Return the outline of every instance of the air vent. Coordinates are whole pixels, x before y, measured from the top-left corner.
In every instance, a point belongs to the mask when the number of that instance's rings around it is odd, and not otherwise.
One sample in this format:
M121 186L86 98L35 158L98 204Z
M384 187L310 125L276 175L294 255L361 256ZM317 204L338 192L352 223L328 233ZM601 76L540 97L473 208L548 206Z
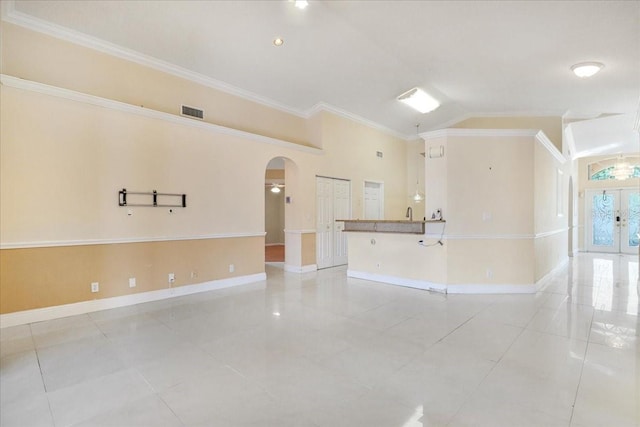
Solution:
M181 113L182 115L203 120L204 116L203 110L183 105L182 106L182 111Z

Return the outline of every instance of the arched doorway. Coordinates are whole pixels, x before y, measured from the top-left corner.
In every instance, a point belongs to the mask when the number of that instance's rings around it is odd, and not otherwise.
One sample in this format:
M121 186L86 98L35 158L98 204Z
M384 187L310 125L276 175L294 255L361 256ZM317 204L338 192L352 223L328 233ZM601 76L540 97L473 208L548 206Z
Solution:
M285 259L285 190L286 186L285 181L285 158L281 157L277 157L270 160L266 167L265 176L265 186L264 190L265 200L265 262L283 266Z

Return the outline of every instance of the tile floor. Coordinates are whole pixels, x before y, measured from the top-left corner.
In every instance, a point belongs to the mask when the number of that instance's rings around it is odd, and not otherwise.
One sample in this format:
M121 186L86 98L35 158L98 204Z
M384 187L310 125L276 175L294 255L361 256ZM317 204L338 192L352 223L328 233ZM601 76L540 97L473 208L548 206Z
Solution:
M574 258L535 295L444 295L347 278L344 267L301 275L286 273L274 266L267 266L268 281L229 289L10 328L1 330L1 426L281 426L372 426L395 427L438 426L638 426L640 418L640 322L638 316L638 257L582 254Z

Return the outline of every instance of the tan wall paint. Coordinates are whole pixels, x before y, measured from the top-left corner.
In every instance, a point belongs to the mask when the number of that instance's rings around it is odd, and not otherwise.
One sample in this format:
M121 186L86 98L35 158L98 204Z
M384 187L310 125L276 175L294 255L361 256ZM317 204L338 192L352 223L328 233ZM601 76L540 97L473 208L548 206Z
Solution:
M4 314L13 312L144 292L234 277L250 275L264 272L264 237L248 237L247 238L211 239L77 246L32 248L24 249L4 249L0 251L0 313ZM90 282L99 282L101 290L97 293L90 293ZM176 281L171 287L168 283L168 273L174 273ZM132 277L136 278L136 288L130 288L127 280ZM229 273L229 264L234 264L234 273Z
M455 128L482 129L531 129L542 130L561 153L563 141L562 136L562 118L550 116L546 117L503 117L478 117L468 118L450 127Z
M466 137L452 136L447 139L447 146L444 159L447 163L447 210L444 214L447 221L447 233L452 235L531 234L533 227L533 157L534 141L532 137ZM482 219L485 213L490 214L490 219Z
M301 236L301 247L302 245L301 257L302 261L301 262L302 266L307 266L316 264L316 233L303 233Z
M365 180L384 182L385 192L385 219L403 219L409 202L407 191L407 147L404 141L366 126L326 112L322 112L323 128L322 132L323 148L326 152L316 168L317 175L351 180L352 197L352 217L363 218L363 189ZM313 181L307 182L308 188L315 188L315 177ZM381 159L375 155L379 150L384 154Z
M276 138L309 146L309 132L304 118L281 111L205 86L122 59L8 23L2 22L2 73L54 86L178 115L182 104L203 109L206 121L227 127Z
M349 270L399 278L424 281L439 284L447 283L447 267L446 246L423 247L418 245L418 241L424 239L422 235L348 232ZM374 240L375 244L370 243Z
M519 285L529 285L534 283L534 255L532 239L466 239L462 240L447 240L448 270L448 284L453 285L459 284L466 285L494 285L498 284ZM491 277L487 274L490 269Z

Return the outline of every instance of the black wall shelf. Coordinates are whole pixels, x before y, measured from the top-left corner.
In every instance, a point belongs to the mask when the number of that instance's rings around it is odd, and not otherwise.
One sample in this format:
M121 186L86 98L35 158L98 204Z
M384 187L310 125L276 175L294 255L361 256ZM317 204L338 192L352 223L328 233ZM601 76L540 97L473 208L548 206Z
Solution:
M138 207L179 207L186 208L186 194L168 193L160 193L155 190L151 192L134 192L128 191L125 187L119 191L119 206ZM150 196L151 200L147 203L130 203L126 200L128 195L139 196ZM158 198L159 196L163 198L169 198L171 202L175 199L175 203L159 203Z

